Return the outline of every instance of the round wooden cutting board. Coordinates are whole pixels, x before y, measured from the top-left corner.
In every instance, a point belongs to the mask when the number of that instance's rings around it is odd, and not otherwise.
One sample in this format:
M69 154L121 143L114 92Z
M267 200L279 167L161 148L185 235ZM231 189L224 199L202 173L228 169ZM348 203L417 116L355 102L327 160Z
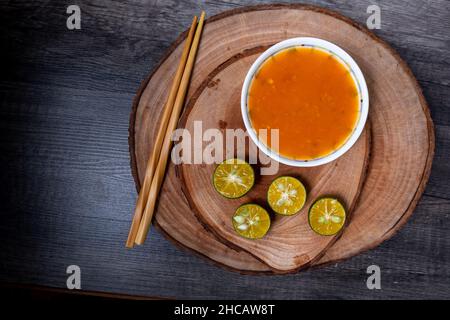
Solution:
M155 223L171 240L223 266L245 273L264 273L293 271L310 265L327 263L347 258L373 247L388 238L407 221L422 193L429 175L434 149L434 132L428 108L415 79L406 65L388 45L368 31L337 13L315 7L299 5L264 5L233 10L209 18L205 26L188 95L188 105L181 126L188 125L197 118L205 119L205 111L200 100L214 94L218 97L229 95L229 110L224 106L222 98L218 111L211 114L208 124L232 128L241 126L236 105L236 89L242 85L245 71L263 48L285 39L300 36L312 36L330 41L340 46L352 56L362 69L368 85L370 98L369 116L371 127L345 156L326 166L294 172L305 180L312 191L317 187L317 194L325 192L331 185L322 185L318 179L328 170L332 176L347 176L343 181L352 181L349 185L336 187L332 192L343 195L347 206L351 208L357 199L350 222L339 239L309 239L305 229L288 250L284 247L282 252L289 252L288 256L274 257L274 252L254 251L255 247L232 237L225 227L217 228L224 217L217 211L215 216L206 215L208 206L217 202L204 202L201 198L216 199L215 194L195 192L198 187L190 182L200 181L210 174L211 167L199 165L193 168L169 166L155 217ZM130 134L129 138L132 170L138 190L142 180L146 162L153 144L162 111L184 42L185 32L175 42L159 65L142 85L135 99L130 120ZM305 212L276 222L280 231L298 230ZM369 130L371 134L369 163L363 183L359 183L367 154ZM225 73L233 68L240 71L233 75ZM358 172L357 179L349 180L352 172ZM269 237L264 245L274 244ZM202 179L191 179L197 173ZM363 184L358 200L358 187ZM345 197L341 191L347 189L348 193ZM317 248L310 243L318 242Z
M255 187L242 198L231 200L220 196L213 187L211 180L216 164L181 164L180 168L185 194L198 218L206 225L208 229L231 247L237 247L250 253L278 272L288 272L297 270L309 265L318 259L339 235L326 237L317 235L309 226L307 210L318 197L325 195L333 195L342 200L351 211L355 204L364 180L369 152L369 136L365 130L357 143L350 151L332 163L312 168L296 168L274 162L279 168L275 175L259 175L259 168L255 168L258 177ZM195 134L195 126L201 127L203 131L210 129L219 129L225 138L227 129L241 129L244 133L244 125L240 111L240 97L242 82L235 79L244 79L246 73L263 49L258 48L232 58L215 70L199 88L190 100L180 125L188 130L192 138ZM231 222L231 216L239 206L246 203L255 202L267 207L266 199L268 187L274 178L283 175L297 176L308 186L308 199L303 209L297 214L291 217L273 216L270 230L265 238L256 241L242 238L235 232ZM200 153L207 148L209 141L196 150L191 144L191 154ZM247 150L258 148L247 139ZM235 157L236 154L225 158Z

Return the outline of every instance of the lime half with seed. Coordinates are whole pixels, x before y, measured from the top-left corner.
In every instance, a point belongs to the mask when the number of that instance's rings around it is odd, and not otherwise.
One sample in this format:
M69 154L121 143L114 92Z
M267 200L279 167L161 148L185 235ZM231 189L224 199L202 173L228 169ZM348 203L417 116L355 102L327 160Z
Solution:
M245 204L238 207L232 219L233 226L236 232L243 237L250 239L259 239L265 236L270 227L270 217L268 213L265 209L260 206L256 204Z
M216 167L213 176L213 181L214 187L218 193L227 198L232 198L232 199L241 197L247 193L253 186L255 177L253 169L246 161L240 159L236 159L227 159Z
M309 211L309 223L313 231L314 231L320 235L330 236L336 234L341 230L344 225L346 218L346 212L344 207L337 199L333 198L325 197L327 198L322 198L314 202Z
M293 215L302 209L306 201L306 190L304 186L301 181L293 177L287 176L282 176L277 178L273 181L269 187L267 196L268 202L271 208L277 213L283 215Z

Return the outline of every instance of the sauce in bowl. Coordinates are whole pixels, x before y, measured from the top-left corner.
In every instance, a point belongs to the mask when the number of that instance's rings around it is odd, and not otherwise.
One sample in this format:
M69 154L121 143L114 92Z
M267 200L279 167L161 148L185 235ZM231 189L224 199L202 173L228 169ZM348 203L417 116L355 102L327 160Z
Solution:
M249 117L251 125L256 132L260 129L279 129L279 147L278 152L281 156L296 160L312 160L327 156L342 146L352 134L357 124L360 114L360 93L350 70L345 63L333 54L317 47L301 46L294 46L280 51L270 57L263 63L255 74L251 82L247 101ZM271 148L270 132L266 141L259 137L264 144Z

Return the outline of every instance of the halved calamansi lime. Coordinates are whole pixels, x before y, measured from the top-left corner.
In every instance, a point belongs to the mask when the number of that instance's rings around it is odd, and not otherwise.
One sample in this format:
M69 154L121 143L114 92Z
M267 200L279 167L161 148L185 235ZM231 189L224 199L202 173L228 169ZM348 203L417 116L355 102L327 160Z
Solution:
M260 206L256 204L245 204L238 207L232 219L232 223L235 230L238 234L246 238L253 239L259 239L265 236L270 227L270 217L268 213L265 209Z
M218 193L227 198L238 198L246 194L252 187L254 183L254 172L251 166L243 160L239 159L227 159L216 167L213 176L213 181L214 187Z
M277 178L273 181L269 187L267 197L268 202L271 208L277 213L283 215L292 215L298 212L304 205L306 201L306 190L303 184L297 179L293 177L287 176L282 176Z
M309 223L313 231L321 235L327 236L336 234L341 230L345 223L346 215L345 209L341 203L337 199L333 198L326 197L316 200L309 210Z

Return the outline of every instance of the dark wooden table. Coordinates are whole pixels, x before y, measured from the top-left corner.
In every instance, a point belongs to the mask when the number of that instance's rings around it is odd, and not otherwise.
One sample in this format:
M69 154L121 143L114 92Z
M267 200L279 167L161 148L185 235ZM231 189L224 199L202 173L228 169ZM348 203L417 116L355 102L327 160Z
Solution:
M432 112L436 133L436 154L429 184L413 216L399 233L375 249L338 264L289 276L243 276L220 269L189 253L179 250L154 230L145 245L133 250L126 250L124 246L136 197L135 186L130 172L128 146L128 122L132 99L139 85L180 32L187 28L193 15L203 9L210 15L246 4L258 4L266 1L135 1L130 3L111 1L39 1L0 3L1 52L0 109L0 238L0 282L39 285L66 288L66 266L80 265L82 290L177 298L286 298L290 299L331 298L450 298L450 64L448 59L450 48L450 1L378 1L381 8L381 29L374 32L392 45L409 64L421 85ZM374 1L306 1L341 12L364 25L369 14L365 10ZM68 30L66 8L71 3L81 7L81 30ZM381 290L368 290L366 268L374 264L381 267Z

